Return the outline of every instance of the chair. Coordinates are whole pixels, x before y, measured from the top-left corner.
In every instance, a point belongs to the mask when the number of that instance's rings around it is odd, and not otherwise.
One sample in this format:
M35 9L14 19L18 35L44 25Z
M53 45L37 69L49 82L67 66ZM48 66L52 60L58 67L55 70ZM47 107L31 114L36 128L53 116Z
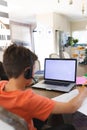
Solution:
M40 70L41 69L40 62L41 61L37 60L35 62L35 68L34 73Z
M0 61L3 61L3 54L4 52L0 46Z
M66 51L65 51L63 51L63 58L70 58L69 52L68 54Z
M2 107L0 107L0 129L3 130L29 130L27 123L24 119L10 112Z
M0 60L0 80L8 80L8 78L4 70L3 64Z
M59 58L59 55L56 53L51 53L49 56L49 58Z

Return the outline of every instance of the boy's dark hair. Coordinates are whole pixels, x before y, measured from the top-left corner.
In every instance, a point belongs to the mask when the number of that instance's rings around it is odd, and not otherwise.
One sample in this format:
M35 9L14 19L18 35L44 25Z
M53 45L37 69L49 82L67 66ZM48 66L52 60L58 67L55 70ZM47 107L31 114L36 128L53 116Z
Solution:
M32 67L37 59L37 57L33 52L26 48L22 46L19 46L15 44L13 44L9 46L5 51L3 57L3 63L4 69L9 79L10 78L18 78L21 73L23 73L23 71L24 71L26 67Z

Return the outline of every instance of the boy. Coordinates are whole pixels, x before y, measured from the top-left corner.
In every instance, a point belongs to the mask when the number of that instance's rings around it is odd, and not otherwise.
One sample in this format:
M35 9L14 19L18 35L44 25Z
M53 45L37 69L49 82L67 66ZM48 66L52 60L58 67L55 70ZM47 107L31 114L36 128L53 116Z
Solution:
M79 93L77 96L67 103L57 102L50 99L36 94L30 89L25 90L25 88L26 86L31 84L32 82L33 75L34 69L34 64L36 59L37 61L37 56L32 52L28 49L22 46L18 46L15 44L11 45L5 50L3 57L3 65L6 73L8 77L9 81L1 81L0 84L0 105L12 112L20 116L26 120L28 122L29 126L29 130L36 130L36 128L34 127L32 119L35 118L39 119L43 121L47 119L48 118L50 114L55 114L70 113L74 113L81 105L83 101L87 95L87 88L80 88L78 89ZM54 130L68 130L68 126L64 129L60 128ZM74 130L74 128L73 127L69 127L70 130ZM53 130L53 129L54 128L50 129Z

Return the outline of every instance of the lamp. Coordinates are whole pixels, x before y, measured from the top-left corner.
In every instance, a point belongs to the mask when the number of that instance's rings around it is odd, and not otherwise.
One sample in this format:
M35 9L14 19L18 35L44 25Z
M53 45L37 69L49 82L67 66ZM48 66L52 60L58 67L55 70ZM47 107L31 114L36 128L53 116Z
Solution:
M73 4L73 0L69 0L69 3L70 5Z
M69 3L70 5L73 4L73 0L69 0ZM58 0L58 3L60 3L60 0Z
M82 0L82 14L84 14L85 10L85 4L84 0Z
M84 5L82 7L82 14L84 14L85 10Z

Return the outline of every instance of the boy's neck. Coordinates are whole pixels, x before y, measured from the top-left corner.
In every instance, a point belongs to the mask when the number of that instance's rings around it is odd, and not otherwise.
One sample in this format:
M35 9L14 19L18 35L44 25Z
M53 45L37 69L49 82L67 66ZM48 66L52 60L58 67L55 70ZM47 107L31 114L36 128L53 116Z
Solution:
M20 90L24 90L25 88L25 84L21 79L21 82L18 78L18 80L13 78L9 80L4 89L4 91L11 91Z

